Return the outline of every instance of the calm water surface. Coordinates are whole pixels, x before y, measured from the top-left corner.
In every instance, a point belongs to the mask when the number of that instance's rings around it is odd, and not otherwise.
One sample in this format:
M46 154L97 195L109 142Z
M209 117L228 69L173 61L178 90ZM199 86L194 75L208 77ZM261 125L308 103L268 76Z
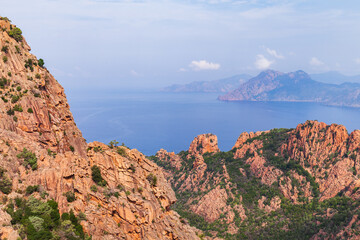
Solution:
M308 103L255 102L221 102L216 100L218 94L168 93L149 92L135 93L108 92L101 95L89 93L69 92L68 97L75 120L87 141L100 141L106 143L114 139L132 148L136 148L147 155L153 155L161 148L171 151L178 152L182 150L187 150L194 137L203 133L212 133L218 136L219 146L223 152L231 149L241 132L267 130L274 128L293 128L309 119L322 121L328 124L336 123L345 125L349 132L360 128L360 109L352 108L331 107L318 104Z

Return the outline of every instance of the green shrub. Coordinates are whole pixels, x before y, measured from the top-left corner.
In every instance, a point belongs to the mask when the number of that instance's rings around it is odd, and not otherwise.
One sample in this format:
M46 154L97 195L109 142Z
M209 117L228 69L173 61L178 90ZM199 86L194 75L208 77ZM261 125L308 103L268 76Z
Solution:
M15 46L16 52L17 53L19 53L17 54L21 53L21 50L20 49L17 45Z
M67 199L68 202L72 202L76 200L76 197L74 192L70 191L66 192L64 195Z
M127 156L126 153L125 149L122 147L117 147L117 153L122 156L125 157Z
M134 174L136 170L136 169L134 165L132 163L129 168Z
M13 109L14 111L23 112L22 106L18 104L16 105L15 105Z
M3 78L0 78L0 88L4 89L6 85L10 84L9 83L9 82L5 77L1 77Z
M102 186L106 186L107 184L106 179L105 181L102 177L100 168L96 165L95 165L91 168L92 174L92 179L97 185Z
M60 215L57 202L50 200L46 202L43 202L32 197L27 200L23 199L16 199L16 212L13 204L7 204L6 211L11 215L11 224L16 225L21 229L20 234L22 239L35 240L66 239L72 240L83 239L90 239L85 234L78 218L74 214L72 210L68 213L64 212L60 219ZM79 218L84 219L84 215L79 213Z
M93 148L94 152L103 152L103 150L101 146L96 146Z
M44 67L44 60L40 58L38 61L38 65L41 67Z
M35 76L36 79L40 79L41 77L42 76L38 73L36 73Z
M8 177L6 176L5 175L6 170L0 167L0 191L4 193L4 194L8 194L11 193L12 189L12 183Z
M147 177L147 179L151 185L152 187L156 187L157 185L157 176L156 176L152 173L150 173Z
M21 97L17 95L13 95L11 98L11 103L16 103L20 98Z
M79 212L78 217L80 221L86 221L87 219L86 220L86 216L83 212Z
M12 115L14 115L14 111L11 107L7 112L7 114L11 116Z
M69 147L72 152L76 151L75 150L73 146L71 144Z
M39 192L39 185L29 185L26 189L26 194L29 195L30 195L35 192Z
M33 169L31 170L36 170L37 168L37 159L35 153L33 153L25 148L24 148L22 152L16 156L24 160L24 164L26 167L29 166Z
M4 63L6 63L8 60L7 56L3 56L3 58L2 58Z
M32 108L28 108L27 112L29 113L33 113L33 112Z
M8 31L8 35L13 38L17 41L19 42L22 41L23 37L22 36L22 32L20 28L16 27L12 28L12 29Z
M33 73L34 70L33 63L32 59L29 59L25 61L25 68L29 68Z
M90 188L91 191L95 192L99 191L98 190L96 185L92 185Z
M0 17L0 20L5 20L3 21L11 22L11 20L7 17Z
M7 46L3 46L1 49L2 52L7 53L8 53L8 51L9 47Z
M120 143L118 141L114 140L113 140L109 142L108 146L111 148L118 147L116 146Z
M21 91L21 86L17 86L16 90L19 91Z

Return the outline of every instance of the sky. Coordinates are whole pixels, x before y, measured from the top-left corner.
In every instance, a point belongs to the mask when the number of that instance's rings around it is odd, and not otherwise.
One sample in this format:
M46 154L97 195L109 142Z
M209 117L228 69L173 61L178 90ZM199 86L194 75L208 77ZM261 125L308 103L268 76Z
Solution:
M7 16L21 29L34 54L39 58L44 58L46 66L65 88L80 89L156 89L176 83L180 84L195 81L214 80L244 73L255 75L266 68L287 72L295 71L300 69L310 73L337 71L347 75L360 75L360 1L356 0L195 0L75 0L0 0L0 16Z

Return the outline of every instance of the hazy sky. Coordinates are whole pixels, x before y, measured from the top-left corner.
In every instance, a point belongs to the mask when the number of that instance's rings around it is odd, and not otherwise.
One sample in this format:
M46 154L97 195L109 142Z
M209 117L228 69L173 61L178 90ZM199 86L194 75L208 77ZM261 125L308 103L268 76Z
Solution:
M0 15L9 17L13 23L21 28L35 55L44 59L47 67L66 88L110 88L115 89L144 88L155 88L175 83L185 83L196 80L211 80L243 73L255 74L267 68L288 72L300 69L313 73L335 70L347 74L360 74L360 1L356 0L237 0L199 0L195 1L145 0L0 0Z

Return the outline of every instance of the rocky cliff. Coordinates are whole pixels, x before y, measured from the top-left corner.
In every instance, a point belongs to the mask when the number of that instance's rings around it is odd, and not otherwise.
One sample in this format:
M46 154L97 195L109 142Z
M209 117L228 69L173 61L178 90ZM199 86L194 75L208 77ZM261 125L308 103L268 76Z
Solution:
M196 230L180 219L179 215L170 208L176 201L175 195L160 168L135 149L131 150L124 146L118 147L115 141L108 146L98 142L86 143L74 121L63 89L46 68L43 61L30 53L30 48L21 34L21 30L4 18L0 19L0 93L2 100L0 108L0 239L10 239L51 239L55 236L59 239L84 239L86 234L94 239L197 239ZM50 216L46 210L50 205L55 211ZM49 215L54 222L47 220ZM25 208L35 205L39 207ZM55 216L60 213L61 218ZM28 209L22 213L22 209ZM56 204L50 200L55 200Z
M330 125L316 121L308 121L292 129L275 129L265 132L241 133L231 152L219 152L213 144L210 151L205 143L215 138L210 134L198 136L191 144L189 150L178 154L159 154L152 158L167 171L168 178L172 183L179 200L174 208L193 225L203 230L209 235L231 239L324 239L334 239L338 238L359 239L359 223L357 219L360 207L359 194L360 131L356 130L349 134L344 126L334 124Z
M2 101L0 108L0 239L91 239L152 239L204 239L359 239L360 235L360 184L359 179L360 163L360 131L347 132L344 126L311 121L299 125L294 129L274 129L269 131L252 133L241 133L231 152L222 152L218 149L218 138L212 134L204 134L194 138L188 150L175 154L162 149L155 156L148 158L135 149L130 149L113 141L108 145L98 142L86 143L73 120L63 89L46 68L43 61L30 54L30 48L21 34L21 30L4 18L0 18L0 93ZM276 88L284 74L273 72L265 76L267 84L257 86L266 92Z

